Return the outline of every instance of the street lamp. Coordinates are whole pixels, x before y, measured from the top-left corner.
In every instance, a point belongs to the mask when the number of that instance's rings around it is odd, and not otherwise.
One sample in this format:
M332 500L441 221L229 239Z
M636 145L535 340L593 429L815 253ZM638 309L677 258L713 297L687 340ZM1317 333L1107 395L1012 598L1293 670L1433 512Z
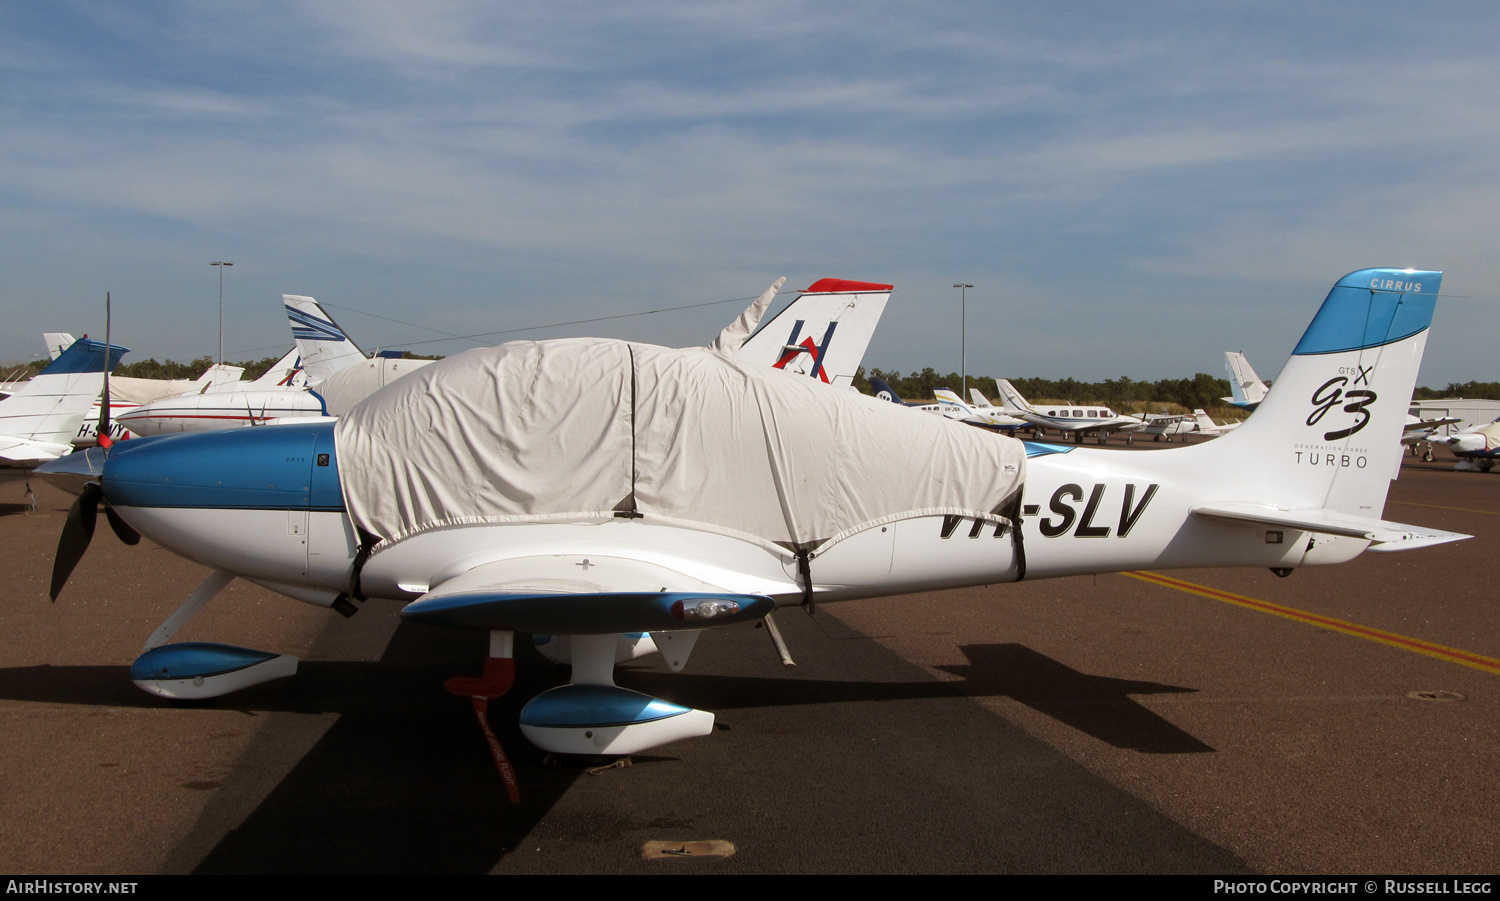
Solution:
M225 261L214 261L210 265L214 267L218 267L219 277L219 345L218 364L223 365L223 267L235 265L231 262Z
M957 283L952 286L961 289L961 344L962 348L961 375L962 385L961 396L967 399L967 392L966 379L967 375L966 354L966 289L975 285L964 283Z

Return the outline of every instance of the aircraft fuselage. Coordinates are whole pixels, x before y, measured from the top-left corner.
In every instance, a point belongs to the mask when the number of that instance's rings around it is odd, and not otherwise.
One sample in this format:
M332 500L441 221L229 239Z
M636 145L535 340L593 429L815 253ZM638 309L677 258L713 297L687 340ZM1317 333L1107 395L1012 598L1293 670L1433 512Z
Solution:
M1342 561L1365 549L1365 541L1212 520L1191 513L1219 464L1209 445L1136 453L1029 443L1020 544L1006 523L955 516L919 516L869 528L814 555L809 565L817 601L844 600L973 585L1141 568L1225 565L1283 567ZM240 576L300 600L326 606L351 589L351 570L360 545L344 508L331 422L133 441L118 447L110 458L104 484L109 503L140 533L202 564ZM592 523L474 523L429 529L381 550L361 569L359 589L365 595L412 601L443 581L482 565L501 564L508 583L581 591L638 586L640 590L723 591L768 595L784 606L803 602L804 590L797 559L730 536L642 519L610 519Z

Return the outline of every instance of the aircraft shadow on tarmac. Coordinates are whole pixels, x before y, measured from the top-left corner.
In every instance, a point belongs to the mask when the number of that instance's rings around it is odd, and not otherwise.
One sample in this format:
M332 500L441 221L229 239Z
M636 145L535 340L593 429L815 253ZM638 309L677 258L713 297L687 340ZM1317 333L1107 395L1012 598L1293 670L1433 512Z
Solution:
M260 872L487 872L522 842L585 772L581 765L545 766L541 753L523 739L516 724L521 703L538 692L566 681L564 672L524 650L514 691L491 705L489 722L519 772L522 804L509 805L466 701L444 693L441 680L456 673L455 661L479 661L486 639L403 623L395 632L380 662L305 662L293 683L270 683L218 700L211 709L261 714L338 714L327 730L276 771L257 774L273 783L263 798L234 800L230 791L211 800L189 838L169 859L167 871L211 873ZM1152 753L1193 753L1213 750L1131 700L1128 695L1192 690L1083 674L1019 644L964 646L970 665L947 668L963 681L866 681L816 677L811 666L779 676L692 674L621 668L620 684L650 692L669 685L673 698L712 710L741 711L740 720L759 707L781 721L797 718L815 733L826 715L809 705L846 705L1006 696L1117 747ZM0 667L0 698L27 701L160 708L164 703L133 688L121 667ZM287 719L272 720L249 745L229 782L245 778L264 761L285 757ZM687 766L668 750L660 756L637 756L636 766Z
M1020 644L968 645L961 648L971 662L969 666L943 666L938 668L966 678L963 693L973 696L1006 696L1113 746L1145 753L1174 754L1211 752L1216 750L1134 701L1130 695L1174 693L1192 693L1195 689L1084 674Z
M938 667L965 678L963 682L908 682L816 681L621 670L621 683L648 693L670 693L712 710L962 697L1007 697L1115 747L1145 753L1173 754L1213 752L1211 747L1131 699L1134 694L1191 693L1194 689L1080 673L1023 645L964 646L970 665ZM430 673L413 672L413 667L367 662L304 662L299 670L297 691L288 693L272 682L213 702L214 709L250 712L338 713L344 716L389 711L404 697L419 691L430 703L447 697L433 694L432 687L453 673L451 665ZM166 703L131 687L120 667L82 666L0 667L0 698L30 702L65 703L154 709ZM521 685L506 701L529 696L565 681L559 672L544 680L545 665L519 668L531 685ZM501 701L491 713L492 729L518 715Z
M1175 754L1212 752L1216 750L1134 701L1130 695L1192 693L1195 689L1091 675L1074 670L1021 644L963 646L970 665L937 667L965 678L963 682L917 682L817 681L638 672L620 680L645 693L674 692L710 709L888 701L957 697L1008 697L1115 747L1147 753Z

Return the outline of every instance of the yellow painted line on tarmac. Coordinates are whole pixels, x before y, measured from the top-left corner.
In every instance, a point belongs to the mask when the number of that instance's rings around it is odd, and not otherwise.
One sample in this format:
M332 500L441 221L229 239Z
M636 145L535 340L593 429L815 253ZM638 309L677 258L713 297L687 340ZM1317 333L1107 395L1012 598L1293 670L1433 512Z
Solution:
M1425 655L1430 657L1500 675L1500 660L1402 635L1312 613L1150 572L1136 571L1121 573L1126 576L1161 586L1217 600Z
M1399 504L1436 509L1440 509L1489 515L1500 515L1500 512L1442 505L1418 503L1414 502L1390 501L1388 503Z

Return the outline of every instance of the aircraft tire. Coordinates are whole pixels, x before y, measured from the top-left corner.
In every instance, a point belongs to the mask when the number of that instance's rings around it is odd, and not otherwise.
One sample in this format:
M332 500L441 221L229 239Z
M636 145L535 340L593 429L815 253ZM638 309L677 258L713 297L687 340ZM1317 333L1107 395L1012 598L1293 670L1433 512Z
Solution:
M1153 435L1153 441L1156 442L1160 442L1163 436L1159 435Z
M1433 462L1434 458L1434 454L1432 448L1428 447L1423 454L1422 458L1424 462Z
M1126 442L1127 446L1133 446L1133 436L1127 434L1126 438Z
M1480 471L1486 473L1490 472L1493 466L1493 461L1487 459L1480 462L1479 465Z

